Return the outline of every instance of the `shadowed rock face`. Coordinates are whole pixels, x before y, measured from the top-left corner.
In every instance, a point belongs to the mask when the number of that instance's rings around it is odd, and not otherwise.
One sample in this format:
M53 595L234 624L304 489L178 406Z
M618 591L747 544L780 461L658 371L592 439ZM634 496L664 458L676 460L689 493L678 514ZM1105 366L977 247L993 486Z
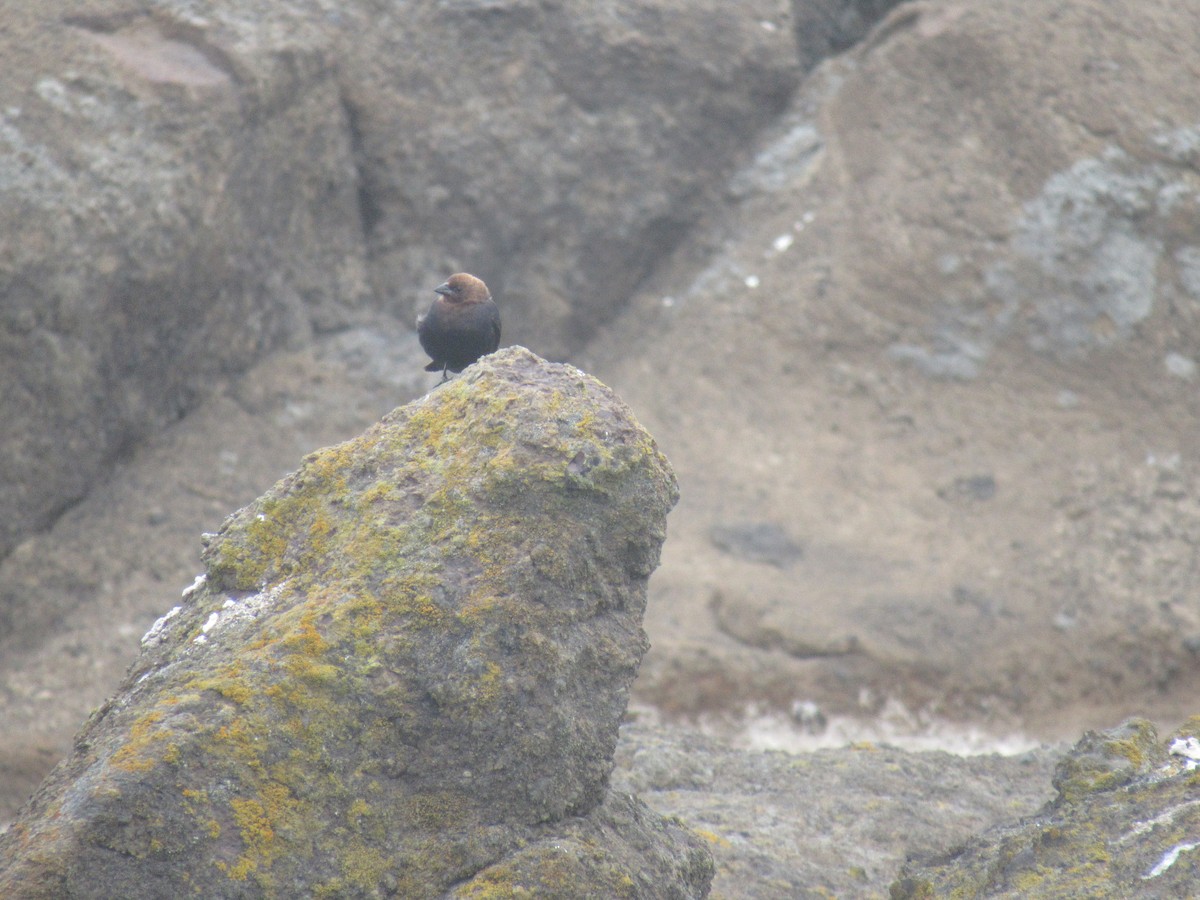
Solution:
M590 882L604 895L622 886L644 896L701 896L711 878L711 860L684 828L661 819L632 798L604 799L620 717L647 642L641 626L647 578L655 567L677 490L668 464L623 404L596 380L516 348L488 357L462 377L395 411L355 440L314 453L262 498L230 517L205 548L206 573L143 639L143 651L117 695L92 718L77 738L75 753L53 773L0 844L0 895L179 897L200 884L209 896L433 896L479 875L479 885ZM589 847L587 861L551 849L574 842Z

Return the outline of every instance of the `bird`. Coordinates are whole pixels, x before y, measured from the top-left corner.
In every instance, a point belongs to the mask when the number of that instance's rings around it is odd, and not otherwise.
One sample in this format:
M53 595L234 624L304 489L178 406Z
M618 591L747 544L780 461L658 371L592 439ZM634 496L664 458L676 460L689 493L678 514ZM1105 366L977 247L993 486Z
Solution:
M448 372L459 373L484 355L495 351L499 346L501 327L499 311L485 283L476 276L466 273L457 273L435 288L437 296L426 313L418 317L417 328L420 345L433 360L423 368L429 372L442 371L442 383L449 379Z

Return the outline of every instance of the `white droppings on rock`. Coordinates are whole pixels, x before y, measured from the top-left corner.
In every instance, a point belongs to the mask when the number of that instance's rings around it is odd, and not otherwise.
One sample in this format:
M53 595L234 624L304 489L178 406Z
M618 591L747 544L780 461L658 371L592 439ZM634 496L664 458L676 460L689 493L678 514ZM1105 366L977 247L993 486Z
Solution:
M182 610L180 606L175 606L164 615L156 620L149 630L145 633L141 639L141 645L145 646L149 643L154 643L161 639L167 629L167 623ZM184 596L187 596L188 591L184 591Z
M181 596L184 600L188 598L206 583L206 575L202 573L196 576L192 584L185 588L182 592Z
M1172 352L1167 354L1164 358L1164 366L1171 375L1190 381L1196 377L1197 365L1195 361L1181 354Z
M1080 404L1080 399L1078 394L1068 389L1062 389L1057 393L1056 402L1060 409L1076 409Z
M35 90L40 98L60 112L69 113L75 112L68 98L68 92L63 83L54 78L46 77L38 81L35 86Z
M263 590L240 599L226 598L220 610L212 612L201 628L201 634L194 639L194 643L204 643L208 635L235 623L255 618L264 610L270 607L281 594L288 583L284 582L267 590Z
M747 288L754 289L758 287L761 283L759 277L756 275L752 274L745 277L744 282Z
M1149 880L1158 877L1174 865L1182 853L1197 848L1200 844L1195 842L1177 844L1165 853L1158 863L1146 874L1140 877L1144 880Z
M1195 800L1173 805L1158 815L1150 819L1135 821L1129 831L1120 837L1116 842L1120 844L1138 838L1158 828L1172 826L1179 816L1190 811L1200 804L1200 800Z
M790 248L794 241L794 235L785 233L779 235L773 240L772 245L773 250L778 253L784 252Z
M1184 765L1187 770L1194 770L1200 763L1200 740L1190 736L1185 738L1174 738L1167 749L1171 755L1184 757Z
M1160 468L1169 471L1177 471L1182 461L1180 453L1171 453L1159 454L1152 451L1147 453L1145 460L1145 464L1150 467Z

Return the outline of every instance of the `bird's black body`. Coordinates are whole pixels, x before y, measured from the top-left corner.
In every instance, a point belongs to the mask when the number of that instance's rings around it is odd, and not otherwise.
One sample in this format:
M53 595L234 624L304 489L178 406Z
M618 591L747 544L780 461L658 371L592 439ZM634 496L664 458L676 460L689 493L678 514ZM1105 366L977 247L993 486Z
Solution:
M418 319L418 336L422 347L433 360L425 367L426 371L442 371L444 381L447 371L458 373L484 355L495 351L499 345L501 330L499 311L483 281L465 273L458 273L434 289L439 295L425 314Z

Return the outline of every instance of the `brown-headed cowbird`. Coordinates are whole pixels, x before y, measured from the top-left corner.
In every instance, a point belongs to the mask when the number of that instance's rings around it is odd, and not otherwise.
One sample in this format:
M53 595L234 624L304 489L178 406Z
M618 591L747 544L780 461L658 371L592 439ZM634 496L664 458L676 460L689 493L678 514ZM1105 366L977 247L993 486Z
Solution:
M418 318L417 327L420 344L433 360L424 369L431 372L441 370L443 383L448 377L447 371L458 373L484 355L495 351L499 346L501 327L499 312L486 285L481 279L466 273L457 273L433 290L439 295L426 313Z

